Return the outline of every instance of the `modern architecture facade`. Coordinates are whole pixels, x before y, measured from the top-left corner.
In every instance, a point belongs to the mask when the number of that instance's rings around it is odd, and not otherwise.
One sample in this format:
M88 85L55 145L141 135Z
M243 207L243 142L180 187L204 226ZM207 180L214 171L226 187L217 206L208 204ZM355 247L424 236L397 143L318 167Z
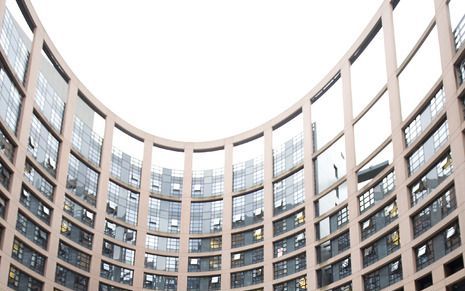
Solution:
M465 234L465 10L460 10L462 0L385 0L352 47L307 95L273 119L238 135L208 142L179 142L152 135L129 124L113 113L86 89L61 57L46 33L29 0L19 0L11 6L0 0L0 290L337 290L465 290L464 248ZM259 147L257 152L239 160L239 150L253 143ZM218 162L215 167L203 168L196 162L211 154ZM18 15L11 13L12 8L22 12Z

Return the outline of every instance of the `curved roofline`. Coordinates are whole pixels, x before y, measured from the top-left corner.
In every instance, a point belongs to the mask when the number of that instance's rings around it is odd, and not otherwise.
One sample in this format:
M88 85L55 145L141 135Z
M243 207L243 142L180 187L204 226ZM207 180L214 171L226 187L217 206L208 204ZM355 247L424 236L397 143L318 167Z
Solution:
M310 105L310 99L318 93L346 64L350 64L350 59L368 36L377 23L381 18L384 5L389 5L389 1L383 1L378 9L354 43L326 75L306 94L293 104L278 115L263 123L249 130L223 138L207 141L191 141L187 142L169 139L158 136L140 129L134 126L120 117L93 95L74 73L57 49L41 22L30 0L24 0L24 6L28 11L29 15L35 26L34 33L38 30L42 30L43 40L58 63L69 78L69 84L74 83L77 88L94 107L100 113L107 119L109 117L113 119L118 127L140 141L150 140L155 144L165 148L183 150L187 148L192 148L195 150L207 150L221 148L230 143L235 144L240 144L260 136L266 131L278 127L287 119L295 113Z

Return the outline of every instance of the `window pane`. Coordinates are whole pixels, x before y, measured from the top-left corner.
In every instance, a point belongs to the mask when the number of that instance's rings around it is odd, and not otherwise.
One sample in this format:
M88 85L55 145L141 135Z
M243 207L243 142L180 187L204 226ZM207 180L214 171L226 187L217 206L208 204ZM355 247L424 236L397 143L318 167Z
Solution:
M357 116L362 110L377 94L386 82L386 68L384 44L384 37L381 25L377 26L378 31L373 33L374 35L370 41L366 48L361 47L360 50L364 49L351 66L351 81L352 95L353 117Z
M330 82L336 82L327 86L331 87L311 105L311 110L312 124L314 149L319 149L337 135L344 128L344 123L342 85L342 81L337 79ZM328 114L329 111L333 114Z
M345 147L345 142L344 137L342 137L319 156L317 158L315 161L315 167L316 189L317 194L321 192L333 183L342 177L346 174Z
M391 131L389 101L388 95L386 92L361 119L355 124L354 129L355 140L356 162L358 164L368 156L388 137Z
M436 28L434 28L429 35L421 47L410 61L409 63L399 76L399 82L401 101L401 112L404 120L425 96L441 74L441 66L440 62L438 38Z
M432 19L434 15L434 8L433 1L415 0L404 1L399 1L393 13L395 37L398 65L402 63L422 34L425 30L428 24ZM412 21L412 17L414 14L415 21Z

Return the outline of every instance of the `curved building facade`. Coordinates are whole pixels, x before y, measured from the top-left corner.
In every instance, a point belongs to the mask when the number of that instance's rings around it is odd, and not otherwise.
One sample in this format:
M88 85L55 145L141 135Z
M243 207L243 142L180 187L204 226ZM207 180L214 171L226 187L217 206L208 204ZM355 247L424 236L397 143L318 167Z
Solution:
M0 290L333 290L465 290L465 272L463 259L465 235L465 141L464 137L465 59L465 10L460 0L408 0L384 1L359 38L330 72L304 97L277 117L246 132L219 140L204 142L178 142L155 136L135 128L114 114L87 90L63 60L46 33L29 0L0 1ZM212 167L200 166L202 160L217 161ZM242 150L252 145L259 150Z

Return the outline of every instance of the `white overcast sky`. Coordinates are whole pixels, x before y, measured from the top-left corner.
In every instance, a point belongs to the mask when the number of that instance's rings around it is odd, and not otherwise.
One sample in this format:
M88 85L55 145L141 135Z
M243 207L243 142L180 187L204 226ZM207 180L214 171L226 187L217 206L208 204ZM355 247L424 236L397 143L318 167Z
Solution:
M212 0L137 1L93 0L68 1L58 0L35 0L33 4L45 28L64 59L90 91L113 111L132 124L155 135L182 141L203 141L227 137L258 126L286 109L312 89L352 45L381 4L382 0L350 0L303 1L247 0L226 1Z

